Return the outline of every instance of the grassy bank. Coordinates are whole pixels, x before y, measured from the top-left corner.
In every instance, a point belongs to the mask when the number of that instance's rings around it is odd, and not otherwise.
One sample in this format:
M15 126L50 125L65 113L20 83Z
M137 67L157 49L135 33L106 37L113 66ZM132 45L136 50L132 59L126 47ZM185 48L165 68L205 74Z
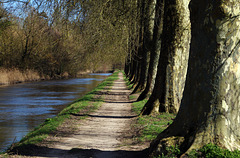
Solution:
M28 153L32 151L30 150L36 148L36 145L44 140L48 135L53 134L56 129L62 124L63 124L65 120L71 118L71 116L82 114L81 115L78 119L82 119L86 118L89 113L99 108L104 99L100 96L102 90L110 90L113 83L117 78L118 80L118 72L115 72L101 83L93 90L81 98L75 101L64 109L56 116L55 117L46 119L44 123L43 123L37 127L31 132L24 137L20 142L14 144L8 149L7 153L1 154L3 155L12 154L10 153L17 154L30 154Z

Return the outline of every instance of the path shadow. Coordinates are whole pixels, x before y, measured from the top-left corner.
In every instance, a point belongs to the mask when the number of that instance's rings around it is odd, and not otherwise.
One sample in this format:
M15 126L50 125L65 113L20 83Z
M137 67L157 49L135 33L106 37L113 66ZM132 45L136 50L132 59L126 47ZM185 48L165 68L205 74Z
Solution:
M43 157L56 158L147 158L148 156L148 149L137 151L120 150L114 151L106 150L106 151L95 149L88 149L74 148L70 150L65 150L53 148L37 146L35 145L27 145L29 146L24 146L25 150L18 150L12 151L12 155L15 154L21 155L22 156L26 156Z
M138 116L139 115L127 116L104 116L98 115L84 114L77 114L71 113L71 115L76 116L81 116L79 117L84 116L86 116L98 118L112 118L121 119L134 118Z
M98 92L93 92L90 94L101 95L127 95L130 93L126 92L108 92L96 91Z
M119 87L115 88L111 88L111 90L124 90L126 91L129 90L124 87Z
M109 103L134 103L136 101L122 101L124 102L118 101L104 101L102 102Z
M70 153L75 153L77 155L85 155L89 158L91 157L94 158L147 158L148 152L148 150L147 149L139 151L128 151L124 150L110 151L105 151L94 149L83 149L75 148L71 150Z

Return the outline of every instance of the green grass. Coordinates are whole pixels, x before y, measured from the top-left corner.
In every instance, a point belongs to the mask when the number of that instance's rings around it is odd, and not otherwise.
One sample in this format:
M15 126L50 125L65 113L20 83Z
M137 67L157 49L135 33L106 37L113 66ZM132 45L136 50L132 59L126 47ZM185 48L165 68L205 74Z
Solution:
M181 152L178 146L169 146L171 147L167 147L167 149L166 149L168 153L167 155L162 154L161 156L155 157L158 158L176 158L179 156L176 156L181 154Z
M194 150L190 152L189 157L194 158L202 157L207 158L240 158L240 151L238 150L232 151L232 152L226 149L223 149L217 146L217 145L212 144L208 144L204 146L198 150Z
M159 114L161 115L151 116L140 116L138 119L138 127L139 125L142 129L140 137L139 135L139 140L142 142L147 141L151 141L155 139L159 133L160 133L168 127L168 125L172 123L172 118L176 117L175 116L171 114Z
M56 116L55 117L46 119L44 123L43 123L37 127L31 132L26 135L21 141L17 143L12 145L8 150L9 151L24 151L22 152L28 151L31 146L41 142L42 141L50 134L54 132L57 128L57 127L63 123L66 119L71 117L71 115L80 113L82 111L87 114L99 108L99 107L103 101L103 98L99 97L96 97L96 94L105 89L111 89L111 85L112 86L114 81L118 79L118 75L119 71L117 71L110 76L101 83L93 90L81 98L75 101L64 109ZM80 119L86 118L86 116L80 116Z
M197 150L192 150L187 156L190 158L240 158L240 151L238 150L232 151L232 152L226 149L223 149L216 145L212 144L208 144ZM163 154L158 156L157 158L177 158L178 156L181 152L178 147L171 147L167 149L168 153L169 154L165 155Z
M131 100L136 99L138 97L134 95L130 95L129 98Z
M143 100L138 102L134 102L132 105L132 109L134 113L135 112L138 116L139 115L143 107L147 101L147 99L145 99Z
M139 130L139 135L134 139L138 139L139 142L151 141L156 138L158 134L162 132L163 130L167 128L168 125L172 123L172 119L175 118L175 115L166 113L160 113L162 114L151 116L146 115L142 116L139 116L139 117L136 124L134 124L134 127ZM145 99L145 100L133 103L132 105L132 109L135 113L139 115L143 107L147 101L147 99Z
M124 80L126 83L128 89L132 89L134 84L131 84L131 83L127 77L126 76L124 72L122 70L122 72L124 75Z

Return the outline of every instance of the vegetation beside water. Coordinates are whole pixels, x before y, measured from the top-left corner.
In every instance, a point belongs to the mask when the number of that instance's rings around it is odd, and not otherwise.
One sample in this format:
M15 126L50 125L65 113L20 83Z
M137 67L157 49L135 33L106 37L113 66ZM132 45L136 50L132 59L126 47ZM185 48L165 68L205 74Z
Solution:
M38 1L27 0L17 1L13 1L0 1L0 68L9 71L16 69L23 73L29 70L36 72L42 77L48 77L52 79L61 78L67 76L74 77L80 72L84 72L88 71L95 72L106 72L117 67L122 67L125 59L125 52L127 48L127 40L128 35L126 31L114 29L110 30L112 24L104 22L99 16L102 12L98 6L106 2L100 2L64 1L48 1L44 0ZM9 82L5 78L4 83ZM17 80L13 82L19 82Z
M8 84L19 83L29 81L36 81L42 79L46 79L46 77L44 77L40 76L38 72L31 70L26 70L23 72L19 71L21 70L15 69L2 69L4 68L0 69L0 85L4 85Z
M72 115L82 113L84 114L78 118L83 119L87 117L87 114L99 108L102 102L103 102L103 98L97 95L101 91L105 89L110 90L112 85L114 81L118 79L118 72L115 72L101 83L93 90L81 98L75 101L64 109L56 116L55 117L46 119L44 123L43 123L37 127L31 132L24 137L20 142L14 144L9 148L7 152L9 153L13 152L14 153L22 153L31 152L31 148L35 147L38 143L42 142L49 134L54 133L54 132L66 119L71 118Z

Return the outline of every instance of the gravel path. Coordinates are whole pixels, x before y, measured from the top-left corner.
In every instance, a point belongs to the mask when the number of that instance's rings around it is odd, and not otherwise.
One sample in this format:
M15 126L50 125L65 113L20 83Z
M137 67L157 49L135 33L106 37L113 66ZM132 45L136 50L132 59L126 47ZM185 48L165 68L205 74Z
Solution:
M119 72L119 79L115 81L113 86L111 90L106 94L104 94L104 102L102 106L95 112L90 114L88 118L84 120L79 120L77 119L71 122L75 132L70 134L66 133L62 136L57 136L53 144L47 147L41 147L40 152L36 153L33 157L68 158L72 157L87 158L141 158L145 157L146 152L144 150L145 146L131 145L124 143L122 138L129 135L131 133L130 124L135 117L133 113L131 113L131 104L129 101L128 96L131 91L127 89L123 78L123 74Z

